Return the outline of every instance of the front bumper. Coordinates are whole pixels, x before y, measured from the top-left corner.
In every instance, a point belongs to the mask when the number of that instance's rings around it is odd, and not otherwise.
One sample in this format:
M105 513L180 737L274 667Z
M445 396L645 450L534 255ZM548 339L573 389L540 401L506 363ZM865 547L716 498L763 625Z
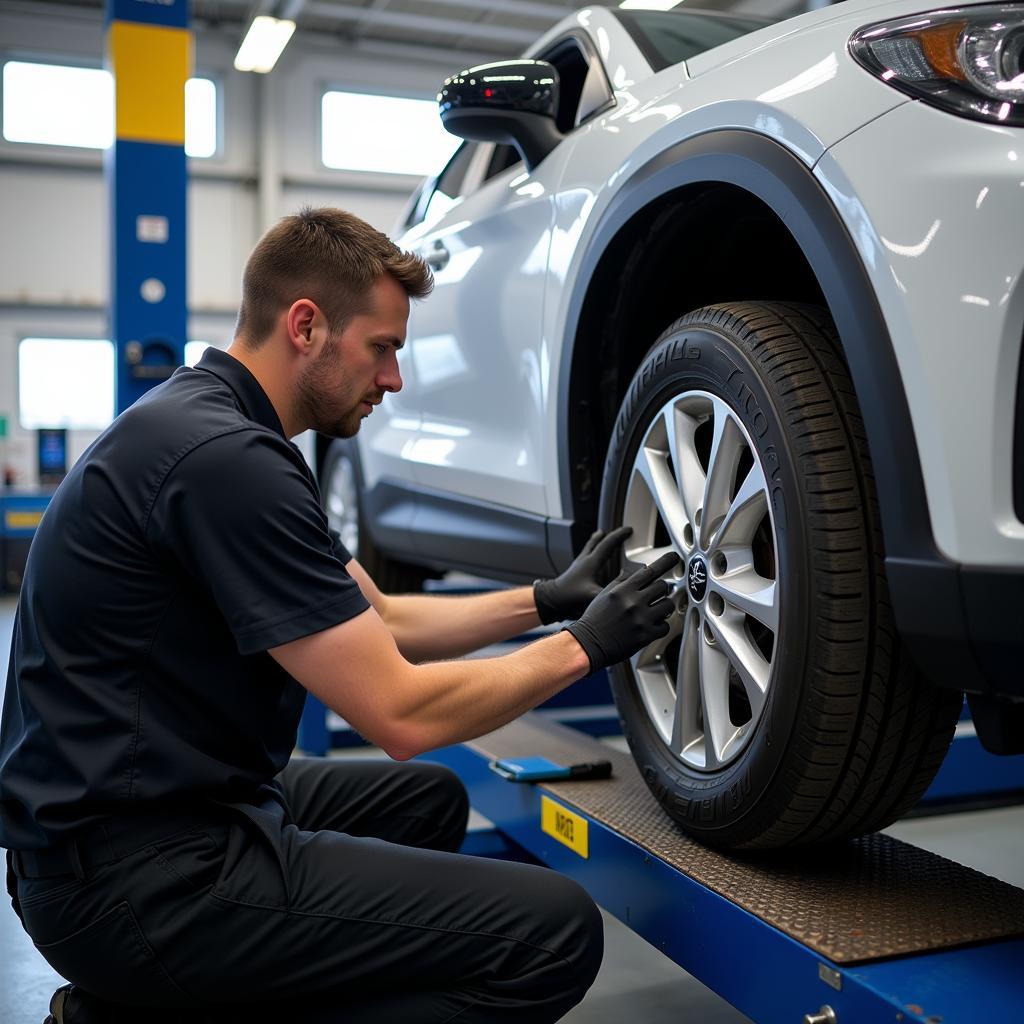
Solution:
M939 685L967 691L978 705L976 724L985 744L1008 753L1013 744L1001 741L991 723L1017 721L1024 707L1024 640L1024 369L1024 253L1018 228L1024 193L1024 130L977 123L910 102L877 119L827 151L815 168L854 240L887 326L909 411L926 494L931 537L919 536L914 550L892 550L886 562L897 628L922 672ZM884 428L885 408L870 410L876 428ZM899 451L898 458L914 459L913 451Z
M1024 319L1024 253L1019 228L1024 200L1024 129L981 124L912 101L885 114L831 148L814 168L855 243L887 326L910 416L926 494L933 544L943 559L959 565L1024 569L1024 514L1018 494L1024 455L1018 411ZM886 416L883 408L869 411L872 416Z
M921 670L937 684L989 697L997 696L1024 699L1024 571L989 569L960 566L939 560L921 561L886 559L887 575L899 632Z

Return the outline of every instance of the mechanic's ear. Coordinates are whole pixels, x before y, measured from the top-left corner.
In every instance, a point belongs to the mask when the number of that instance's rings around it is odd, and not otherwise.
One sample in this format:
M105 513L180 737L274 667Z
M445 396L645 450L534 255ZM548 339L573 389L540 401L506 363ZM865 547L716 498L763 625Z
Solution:
M292 304L286 315L286 324L289 340L294 347L304 354L309 354L316 342L315 329L323 320L323 315L316 304L310 299L299 299Z

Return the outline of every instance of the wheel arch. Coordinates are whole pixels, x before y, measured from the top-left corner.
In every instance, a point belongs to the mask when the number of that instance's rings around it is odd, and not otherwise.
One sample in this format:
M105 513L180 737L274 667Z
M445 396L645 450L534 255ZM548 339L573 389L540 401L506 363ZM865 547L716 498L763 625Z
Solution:
M765 299L822 303L833 316L864 416L877 485L887 556L905 559L937 560L912 422L887 326L856 246L832 202L807 165L774 140L752 132L723 129L678 143L638 169L617 192L582 257L576 280L587 283L571 297L565 331L566 372L561 376L558 435L563 516L574 523L574 548L595 520L601 470L618 404L649 345L665 326L690 309L716 302ZM650 271L664 253L681 249L695 257L682 263L679 279ZM748 228L761 248L738 252L734 245ZM626 315L634 317L627 341L616 331ZM771 247L771 265L763 263L763 247Z

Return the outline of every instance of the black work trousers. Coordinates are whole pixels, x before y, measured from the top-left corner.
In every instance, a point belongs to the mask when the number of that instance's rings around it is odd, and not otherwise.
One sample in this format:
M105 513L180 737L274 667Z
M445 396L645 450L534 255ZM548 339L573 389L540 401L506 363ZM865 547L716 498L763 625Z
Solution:
M25 929L57 972L105 1002L109 1021L280 1021L391 1024L555 1021L580 1000L595 977L602 955L602 923L594 903L577 884L545 868L457 855L467 817L467 797L459 780L445 768L427 763L295 759L278 778L285 800L251 816L220 808L187 828L131 851L121 838L117 859L79 872L86 877L16 878L15 891Z

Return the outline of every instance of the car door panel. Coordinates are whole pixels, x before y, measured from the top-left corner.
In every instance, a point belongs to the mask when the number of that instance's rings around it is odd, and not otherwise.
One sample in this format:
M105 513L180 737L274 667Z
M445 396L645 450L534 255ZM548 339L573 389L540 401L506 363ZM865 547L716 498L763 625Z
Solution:
M407 344L415 376L419 433L402 452L420 485L481 501L546 515L542 442L544 365L548 357L541 343L544 282L553 209L553 184L544 162L529 176L520 166L507 169L461 200L432 225L425 225L401 241L435 264L435 288L431 297L412 311Z

